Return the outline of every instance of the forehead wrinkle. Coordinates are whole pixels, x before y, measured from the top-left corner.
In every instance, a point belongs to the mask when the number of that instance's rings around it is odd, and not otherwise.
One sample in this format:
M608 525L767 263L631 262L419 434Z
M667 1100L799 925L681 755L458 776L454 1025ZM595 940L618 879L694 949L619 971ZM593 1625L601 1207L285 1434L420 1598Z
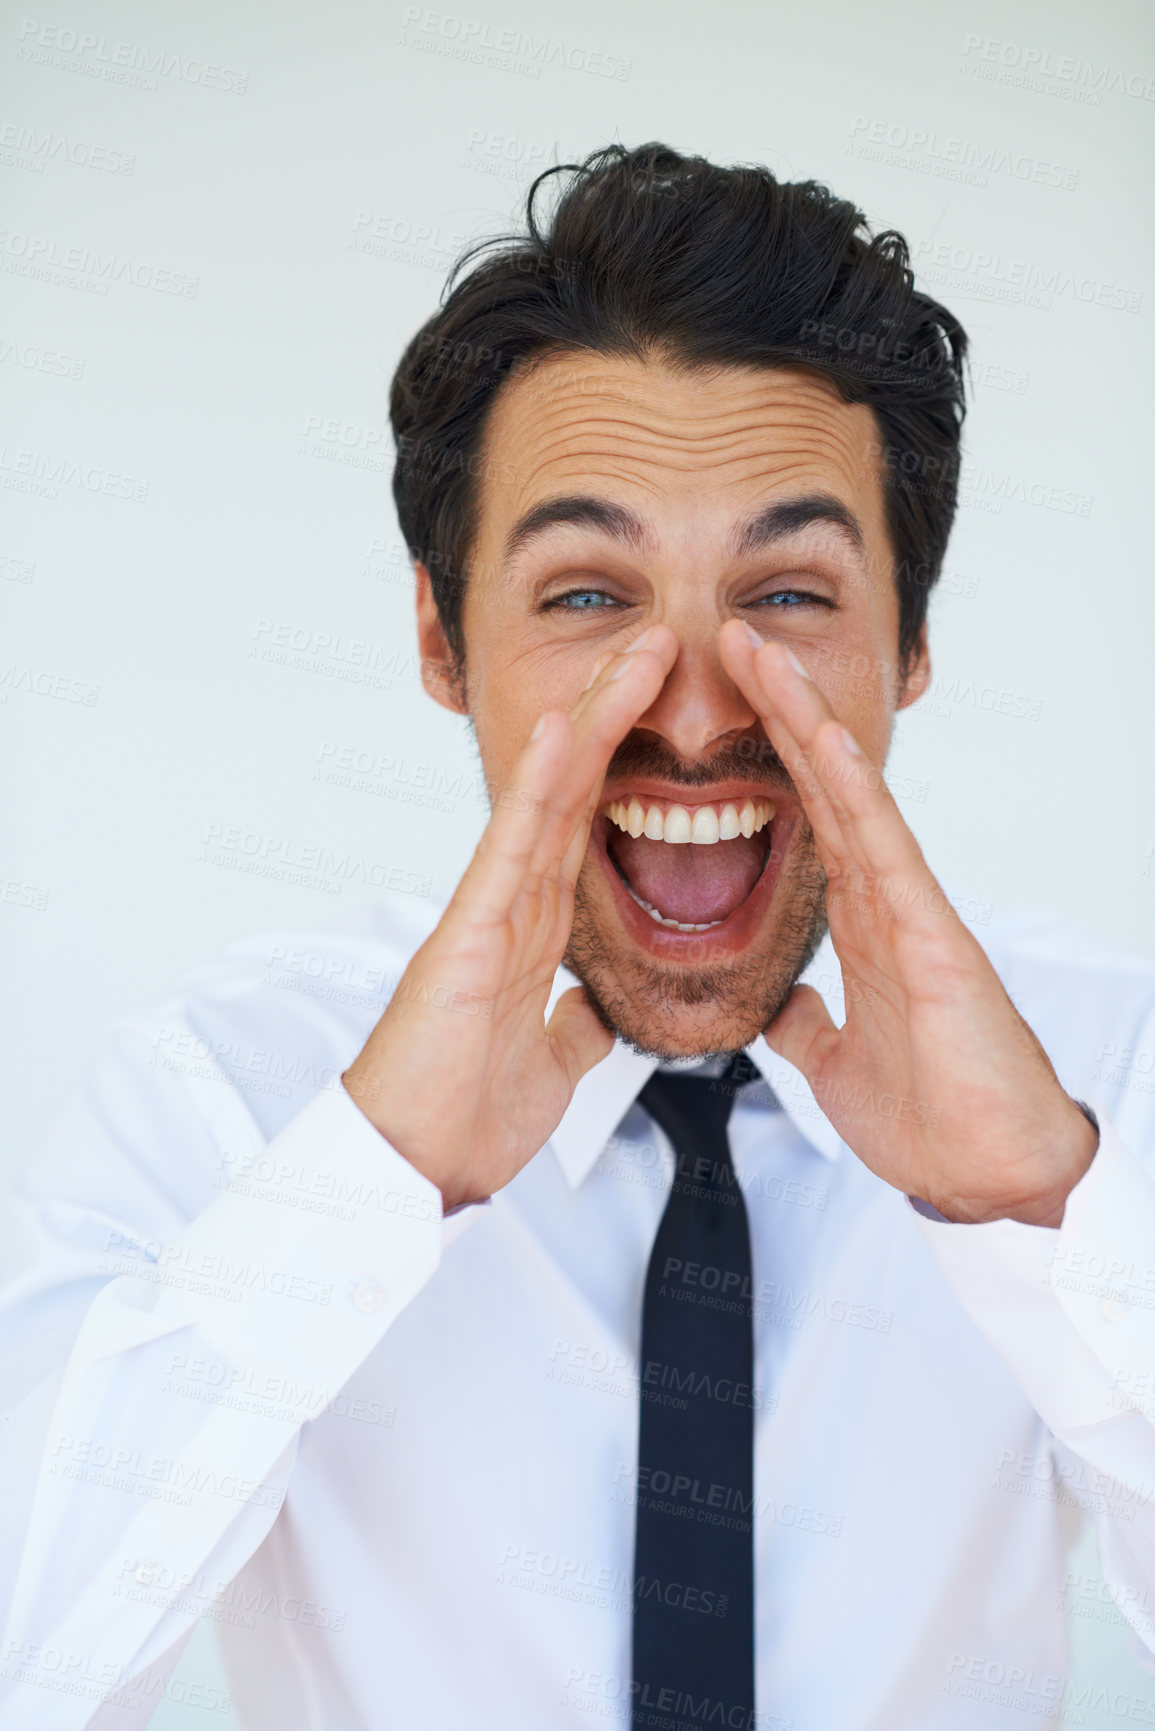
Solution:
M517 469L523 473L528 459L542 465L556 459L587 458L605 451L634 458L641 463L660 463L681 469L703 466L718 468L731 464L776 463L800 455L859 473L874 456L874 445L855 428L793 423L780 427L753 425L707 436L683 429L660 429L606 419L534 427L525 437L510 441Z
M538 413L576 402L596 408L603 403L611 411L625 407L645 417L683 422L688 416L705 422L750 414L765 416L768 412L825 413L852 406L833 390L797 391L752 388L744 391L729 390L724 401L703 393L686 393L690 400L672 401L676 391L658 391L648 394L629 388L614 390L584 388L575 381L563 381L549 393L535 393L513 383L502 401L512 407L516 398L533 403Z
M605 426L618 428L634 436L704 443L764 436L768 431L798 429L852 438L851 428L862 424L855 410L871 413L864 405L842 404L837 408L825 404L800 406L758 403L740 407L728 405L715 414L666 412L630 403L617 408L593 404L584 396L540 406L532 418L535 433L546 427L558 430ZM522 419L511 412L510 419Z
M704 391L683 389L666 374L654 375L654 390L640 389L636 371L592 402L590 391L575 391L574 383L590 376L572 365L550 376L534 375L497 402L491 429L501 447L483 481L483 496L505 495L520 506L546 491L603 492L611 501L623 503L622 485L659 507L667 504L674 476L682 507L690 501L683 490L698 476L712 489L755 506L764 502L751 496L761 487L771 498L789 488L849 491L868 532L881 527L874 448L863 435L876 429L873 414L865 405L849 405L824 385L767 373L735 385L735 369L723 369L730 400L718 404ZM691 420L668 405L674 395L692 398ZM509 456L506 482L500 480L500 459Z
M785 365L760 367L720 362L708 371L688 375L664 365L639 364L637 358L597 356L587 350L585 366L575 352L542 363L514 386L525 397L544 401L575 392L616 399L658 409L673 396L681 400L677 413L685 413L685 404L693 398L705 405L701 413L729 413L734 404L764 404L769 400L818 401L839 405L843 400L833 384L817 375ZM715 410L708 406L722 388L727 400Z
M748 415L763 418L772 413L829 415L852 407L828 381L782 368L751 369L724 365L707 381L687 381L667 371L640 369L634 364L610 380L573 364L563 369L544 367L519 380L510 380L502 389L494 406L496 413L532 406L537 416L576 403L594 409L603 403L610 412L622 407L646 417L682 425L689 419L707 422Z
M536 452L534 461L518 472L520 497L525 497L541 484L578 486L587 476L607 477L610 481L626 479L660 496L667 489L663 477L673 470L683 486L687 475L701 474L714 487L740 489L762 484L780 486L805 475L829 488L832 481L850 482L855 493L864 474L856 453L818 441L782 451L768 451L763 447L739 452L707 454L670 453L662 449L639 450L634 442L593 439L588 450L564 442L561 448Z
M587 404L580 404L580 419L562 411L534 424L532 431L535 456L547 462L560 444L575 457L590 450L626 449L640 461L665 460L678 466L704 462L716 464L749 456L786 454L766 451L765 438L784 432L811 454L829 453L834 460L857 470L862 459L861 421L816 415L763 418L704 432L671 421L662 426L613 415L591 413ZM514 446L521 445L521 428L510 429Z
M648 543L653 553L660 554L662 539L658 527L664 507L670 503L670 467L627 456L607 467L611 456L600 443L593 462L575 453L566 452L563 461L524 474L514 509L540 492L543 500L563 492L590 493L627 508L631 493L644 499L655 520L646 524ZM776 454L752 468L746 465L728 475L697 467L709 488L685 490L684 477L678 475L678 513L684 520L689 513L700 519L714 501L744 521L752 511L781 497L831 490L832 478L829 468L815 466L804 451ZM861 496L857 487L847 489L868 537L877 524L872 495ZM729 534L741 525L731 521L720 533ZM571 525L580 534L598 533L585 526Z

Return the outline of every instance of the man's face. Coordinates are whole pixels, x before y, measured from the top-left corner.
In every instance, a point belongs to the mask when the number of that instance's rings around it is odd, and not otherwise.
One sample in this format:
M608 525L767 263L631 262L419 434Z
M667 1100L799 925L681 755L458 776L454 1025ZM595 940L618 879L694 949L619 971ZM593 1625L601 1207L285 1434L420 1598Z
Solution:
M824 878L799 796L749 702L719 661L718 627L735 615L790 646L874 763L885 761L895 710L926 684L925 653L904 684L897 667L898 612L873 414L804 372L727 367L689 377L664 364L578 352L552 358L505 385L493 408L484 444L478 529L464 602L465 678L458 702L469 709L489 786L504 787L540 713L574 705L606 653L622 650L649 625L672 626L680 648L665 685L611 759L576 891L572 937L565 959L608 1024L636 1047L669 1058L740 1049L766 1028L825 931ZM431 672L447 654L423 573L418 618L429 690L452 705L451 685Z

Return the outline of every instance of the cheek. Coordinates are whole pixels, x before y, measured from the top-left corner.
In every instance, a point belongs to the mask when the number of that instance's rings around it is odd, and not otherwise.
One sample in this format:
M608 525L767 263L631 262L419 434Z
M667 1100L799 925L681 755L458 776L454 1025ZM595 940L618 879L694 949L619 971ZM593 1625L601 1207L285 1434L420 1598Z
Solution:
M531 717L525 732L545 709L572 709L591 682L598 662L611 648L606 642L542 642L538 636L519 635L511 623L502 642L484 664L484 678L479 687L480 698L492 709Z
M871 756L881 759L888 745L894 717L896 671L893 658L888 658L872 635L865 635L828 648L826 655L811 667L812 676L837 718L845 724Z
M587 685L597 654L579 654L572 645L564 655L555 648L543 655L540 645L518 645L507 642L498 653L476 658L469 667L467 683L471 715L487 770L510 770L540 715L547 709L571 710Z

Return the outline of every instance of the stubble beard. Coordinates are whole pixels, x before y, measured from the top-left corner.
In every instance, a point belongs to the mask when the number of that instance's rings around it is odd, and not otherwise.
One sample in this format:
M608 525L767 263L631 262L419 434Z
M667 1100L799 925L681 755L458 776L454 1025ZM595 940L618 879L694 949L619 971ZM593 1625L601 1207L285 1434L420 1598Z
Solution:
M817 950L827 930L825 875L818 861L810 825L800 815L774 896L775 914L753 947L730 961L697 968L689 962L665 963L643 956L626 938L607 932L592 891L599 865L587 856L575 885L572 929L564 963L583 985L589 1002L605 1027L638 1053L661 1060L709 1056L742 1050L773 1021Z

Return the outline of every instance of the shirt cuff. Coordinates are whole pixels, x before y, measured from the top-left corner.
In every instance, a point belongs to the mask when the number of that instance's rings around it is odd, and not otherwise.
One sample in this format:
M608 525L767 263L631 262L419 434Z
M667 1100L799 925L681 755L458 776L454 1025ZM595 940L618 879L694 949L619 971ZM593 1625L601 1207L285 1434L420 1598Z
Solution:
M103 1272L129 1277L134 1298L123 1324L111 1335L98 1335L106 1352L125 1348L125 1327L139 1328L143 1339L191 1325L236 1364L252 1367L271 1379L287 1378L329 1389L340 1386L437 1269L445 1237L463 1229L467 1216L444 1225L440 1192L381 1136L341 1086L321 1091L279 1134L257 1149L223 1154L216 1198L173 1239L151 1244L116 1235Z
M1100 1146L1089 1168L1069 1194L1061 1227L1047 1228L1006 1220L970 1225L952 1223L908 1197L917 1226L964 1307L1016 1375L1038 1412L1058 1434L1137 1411L1155 1419L1155 1180L1104 1119L1100 1126Z

